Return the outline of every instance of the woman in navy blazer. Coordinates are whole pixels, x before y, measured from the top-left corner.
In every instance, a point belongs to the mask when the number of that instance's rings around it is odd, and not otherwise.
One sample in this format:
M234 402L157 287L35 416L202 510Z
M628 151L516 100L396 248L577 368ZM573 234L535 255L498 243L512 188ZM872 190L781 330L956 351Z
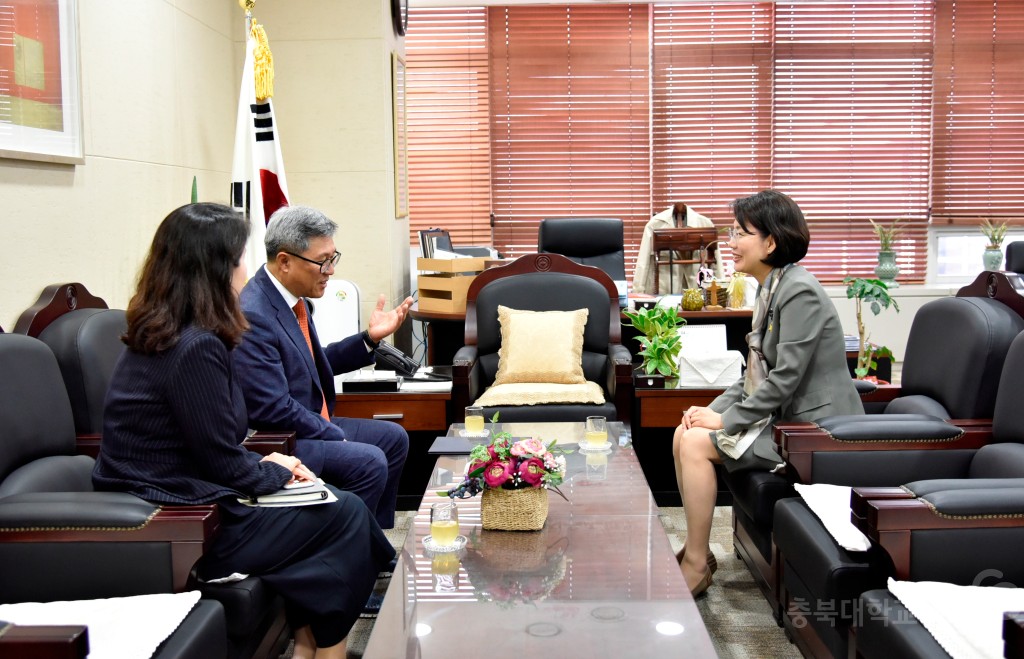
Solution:
M284 597L296 642L295 656L345 657L347 635L370 595L378 573L396 554L363 502L351 493L335 490L337 502L303 507L272 508L247 506L237 500L274 492L290 481L316 478L297 458L276 453L263 457L242 447L247 431L245 404L232 363L232 352L247 327L237 298L247 276L242 260L249 224L231 208L214 204L190 204L173 211L159 226L127 312L126 350L115 367L106 403L102 444L92 479L97 489L126 491L157 504L199 504L215 502L221 506L222 527L198 565L199 578L209 580L239 573L258 575Z
M759 383L741 378L708 406L687 408L673 439L676 473L687 521L687 540L678 557L688 585L695 596L709 588L715 564L708 546L717 488L714 464L721 463L729 472L750 469L770 470L782 463L771 438L774 421L811 421L830 416L864 413L847 366L843 332L835 307L813 275L795 263L806 255L810 237L802 211L790 197L771 189L733 202L735 222L729 236L736 270L752 275L759 282L758 297L764 293L764 314L755 313L767 375ZM742 447L742 438L753 441L740 452L729 440ZM748 354L748 373L755 356Z

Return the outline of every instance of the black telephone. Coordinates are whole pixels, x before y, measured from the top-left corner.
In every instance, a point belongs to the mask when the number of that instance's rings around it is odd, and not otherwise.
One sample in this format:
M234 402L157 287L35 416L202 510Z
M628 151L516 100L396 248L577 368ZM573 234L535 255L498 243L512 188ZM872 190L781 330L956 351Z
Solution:
M382 370L392 370L404 378L431 381L451 380L449 377L431 374L416 375L420 368L419 363L389 343L382 342L375 348L376 364Z
M383 370L392 370L404 377L411 377L415 376L420 366L420 364L390 344L381 341L375 349L376 361L377 365Z

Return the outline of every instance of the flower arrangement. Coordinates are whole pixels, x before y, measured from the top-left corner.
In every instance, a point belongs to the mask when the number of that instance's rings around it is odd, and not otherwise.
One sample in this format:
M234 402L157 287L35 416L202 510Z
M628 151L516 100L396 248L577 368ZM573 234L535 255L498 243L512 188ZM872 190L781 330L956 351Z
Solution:
M557 487L563 482L566 470L565 450L556 446L556 439L545 445L540 439L530 438L515 440L509 432L495 433L490 445L478 445L472 449L465 479L458 485L448 490L437 492L441 496L456 498L469 498L487 489L516 490L530 488L544 488L553 490L564 497Z
M888 226L877 223L872 219L869 219L877 238L879 239L879 251L893 251L895 243L899 236L901 229L898 225L901 220L898 219Z
M980 226L981 233L985 236L988 241L987 249L1000 249L1002 243L1005 238L1008 228L1008 224L1004 222L997 224L993 224L990 219L985 219Z

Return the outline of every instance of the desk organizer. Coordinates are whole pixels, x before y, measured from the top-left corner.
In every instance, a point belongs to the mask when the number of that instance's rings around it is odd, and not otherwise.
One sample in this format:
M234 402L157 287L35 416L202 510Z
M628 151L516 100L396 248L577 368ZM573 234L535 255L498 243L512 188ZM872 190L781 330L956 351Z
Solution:
M487 258L436 259L417 258L417 268L420 272L417 282L419 292L418 307L421 311L428 311L446 313L464 313L466 308L466 298L469 287L476 275L484 270Z

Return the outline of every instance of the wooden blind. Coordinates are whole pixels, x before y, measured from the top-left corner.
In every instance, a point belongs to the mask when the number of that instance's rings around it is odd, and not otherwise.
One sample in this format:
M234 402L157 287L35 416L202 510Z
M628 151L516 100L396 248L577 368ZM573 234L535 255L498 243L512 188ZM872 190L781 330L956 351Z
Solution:
M775 48L772 186L793 196L808 217L813 241L803 264L825 282L840 282L844 276L872 276L879 248L868 219L886 223L901 219L903 228L896 246L901 282L919 283L925 280L927 255L927 221L930 145L933 3L914 0L879 3L775 2Z
M726 4L694 3L682 5L653 5L652 136L652 198L658 211L680 201L713 220L718 227L730 227L733 219L729 204L735 199L770 186L771 162L772 3L740 3Z
M488 245L492 242L489 221L491 201L490 161L489 76L485 8L417 8L406 39L410 233L411 244L418 244L418 230L434 227L449 229L454 245Z
M991 218L1024 225L1024 2L1003 0L989 2L946 0L937 4L935 48L935 112L932 216L935 222L977 225L981 218Z
M648 7L644 5L490 7L489 30L491 83L492 189L495 246L506 255L515 256L536 251L538 225L541 218L561 216L616 217L624 220L627 269L631 271L643 228L651 213L650 196L648 57Z

